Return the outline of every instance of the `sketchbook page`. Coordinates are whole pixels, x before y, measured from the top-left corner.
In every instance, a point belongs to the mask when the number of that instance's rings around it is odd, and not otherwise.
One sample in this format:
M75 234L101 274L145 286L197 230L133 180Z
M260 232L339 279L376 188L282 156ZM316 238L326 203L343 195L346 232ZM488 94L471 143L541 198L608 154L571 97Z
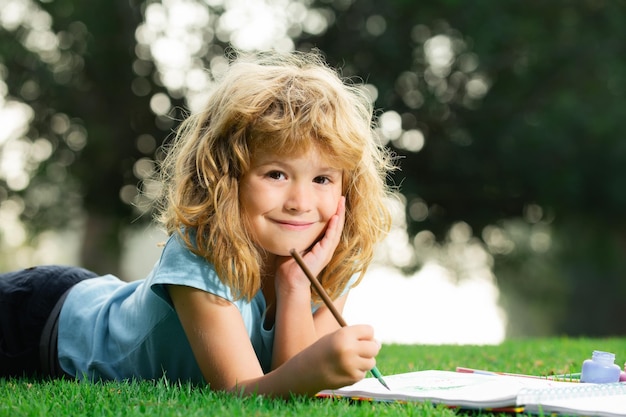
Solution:
M581 383L571 387L557 387L546 389L527 389L521 390L518 399L518 405L523 405L525 411L540 414L546 414L555 413L573 415L608 417L626 416L626 383L600 384Z
M552 381L544 379L477 374L435 370L428 370L384 376L384 378L391 390L387 390L376 378L367 378L349 386L334 390L325 390L317 395L324 397L345 397L364 400L385 401L429 402L474 409L489 408L502 408L516 406L517 393L524 387L547 387L570 383Z

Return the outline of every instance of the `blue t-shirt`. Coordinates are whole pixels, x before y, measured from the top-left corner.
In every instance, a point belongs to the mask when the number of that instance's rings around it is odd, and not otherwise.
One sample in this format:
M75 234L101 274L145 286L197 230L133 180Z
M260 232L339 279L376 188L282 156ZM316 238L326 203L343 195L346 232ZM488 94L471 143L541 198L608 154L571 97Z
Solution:
M129 283L110 275L90 279L80 282L71 289L60 312L58 339L58 353L60 365L65 372L80 379L99 380L158 379L164 376L169 379L205 383L166 288L168 284L185 285L211 293L230 301L239 309L252 345L264 372L270 371L274 333L274 328L266 329L263 324L267 304L261 290L249 302L244 299L235 300L230 290L219 279L212 264L188 250L175 233L168 240L159 260L146 279ZM354 282L356 276L346 286L346 292Z
M240 311L253 347L264 371L270 369L274 329L265 329L263 325L266 302L261 291L249 302L244 299L235 300L231 292L219 279L212 265L186 248L177 236L173 235L169 239L158 262L146 279L128 283L109 275L82 281L72 288L61 310L59 322L58 351L60 365L66 373L79 378L113 380L134 379L157 379L165 376L171 380L183 380L202 384L204 380L165 286L169 284L185 285L207 291L232 302Z

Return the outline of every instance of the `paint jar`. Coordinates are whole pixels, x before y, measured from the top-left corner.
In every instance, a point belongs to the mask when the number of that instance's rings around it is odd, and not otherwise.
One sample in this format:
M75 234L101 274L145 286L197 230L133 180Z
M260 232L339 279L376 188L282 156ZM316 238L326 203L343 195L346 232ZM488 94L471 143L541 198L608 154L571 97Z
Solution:
M614 363L615 359L615 355L612 353L595 350L592 354L592 358L584 361L582 367L581 378L581 382L592 383L608 383L619 382L621 370L618 365Z

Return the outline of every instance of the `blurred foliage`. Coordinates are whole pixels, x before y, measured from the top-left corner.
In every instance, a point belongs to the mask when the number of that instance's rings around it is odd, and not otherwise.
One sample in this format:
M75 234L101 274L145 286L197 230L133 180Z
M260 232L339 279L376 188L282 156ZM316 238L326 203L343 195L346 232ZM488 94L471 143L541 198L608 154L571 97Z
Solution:
M405 0L314 0L301 2L327 23L316 30L292 21L286 29L297 49L319 48L347 77L360 77L372 87L380 117L382 137L402 156L401 170L393 179L405 196L409 238L415 250L410 262L401 265L408 273L420 267L437 242L448 242L455 226L464 224L493 258L493 267L510 320L509 335L590 335L625 334L626 264L626 225L622 214L626 208L626 143L623 139L626 84L625 2L596 0L514 1L509 2L448 0L428 3ZM186 88L168 88L154 53L136 40L147 10L162 12L157 1L89 1L57 0L38 3L16 0L50 15L49 30L58 41L50 51L32 48L34 35L44 36L45 15L0 29L0 69L9 96L33 108L25 138L31 144L50 143L50 157L33 159L30 185L22 189L0 182L0 198L22 204L21 218L34 232L66 226L87 212L84 266L106 273L119 257L120 230L132 222L149 219L141 205L146 182L159 156L159 148L183 114L189 97ZM187 43L199 45L190 60L195 67L217 68L230 39L219 22L227 3L188 0L209 10L208 20ZM155 111L154 99L162 93L169 99L166 111Z
M466 2L451 0L427 4L400 0L382 2L355 1L339 15L327 33L311 42L325 51L334 64L343 65L350 74L358 74L378 88L378 106L385 110L395 110L401 117L403 130L420 129L426 140L420 152L403 151L401 140L391 140L403 157L401 173L396 177L406 198L410 234L416 238L416 267L420 264L419 251L424 231L430 231L441 241L452 224L461 221L471 226L495 258L494 269L511 322L508 335L542 335L556 333L597 335L626 333L625 309L626 287L626 226L623 214L626 209L626 149L624 116L626 87L626 28L621 23L626 15L625 1L558 1ZM425 58L433 39L445 39L455 53L440 72ZM468 100L469 84L478 75L489 89L484 96ZM381 34L372 33L373 17L380 17L387 27Z

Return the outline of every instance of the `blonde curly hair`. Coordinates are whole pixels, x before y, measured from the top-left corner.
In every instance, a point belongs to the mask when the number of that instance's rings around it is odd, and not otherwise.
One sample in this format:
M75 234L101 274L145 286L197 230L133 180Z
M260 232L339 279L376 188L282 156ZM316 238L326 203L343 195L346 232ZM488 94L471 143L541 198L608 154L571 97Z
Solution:
M358 283L372 260L375 246L388 232L392 222L384 199L392 194L387 185L387 176L394 168L393 157L376 139L372 123L373 107L361 87L341 79L335 70L329 68L318 52L294 53L263 52L249 55L238 54L212 93L203 111L188 118L181 124L162 164L164 191L160 217L169 234L179 233L190 250L213 264L220 279L239 298L251 299L261 288L261 250L253 242L242 217L239 199L239 181L249 169L253 155L260 151L270 151L285 156L298 155L312 148L323 153L329 162L343 170L343 193L346 197L346 219L341 240L331 260L321 273L319 279L332 298L338 297L354 274L359 274Z

